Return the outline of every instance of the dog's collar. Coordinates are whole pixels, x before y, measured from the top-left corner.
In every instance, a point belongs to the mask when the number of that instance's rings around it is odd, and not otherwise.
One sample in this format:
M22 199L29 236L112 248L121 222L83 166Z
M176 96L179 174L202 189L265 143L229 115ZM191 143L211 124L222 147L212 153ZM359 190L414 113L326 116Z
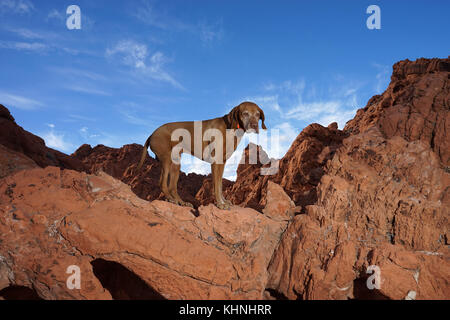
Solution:
M228 120L228 115L223 116L222 118L224 121L226 125L227 129L232 129L231 125L233 124ZM238 121L237 125L237 129L240 129L240 125ZM245 131L243 128L241 129Z

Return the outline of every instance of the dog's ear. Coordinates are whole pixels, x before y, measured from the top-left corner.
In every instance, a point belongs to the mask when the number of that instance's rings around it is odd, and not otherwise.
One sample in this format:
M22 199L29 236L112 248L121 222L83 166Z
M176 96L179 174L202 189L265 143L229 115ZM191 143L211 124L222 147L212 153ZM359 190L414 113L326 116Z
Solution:
M265 125L265 115L262 109L258 106L258 109L260 113L260 118L262 122L261 125L262 129L266 130L268 128Z
M243 125L242 121L240 117L240 105L235 107L230 111L229 116L230 123L234 122L233 121L238 124L238 129L239 127L243 129Z

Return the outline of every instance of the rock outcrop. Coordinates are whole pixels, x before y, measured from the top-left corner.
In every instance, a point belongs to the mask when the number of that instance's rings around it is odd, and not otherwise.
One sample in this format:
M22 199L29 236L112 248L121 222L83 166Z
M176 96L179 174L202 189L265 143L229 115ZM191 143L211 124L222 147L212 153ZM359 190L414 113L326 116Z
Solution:
M295 140L283 158L278 161L278 169L275 174L265 175L260 174L261 168L267 168L271 166L264 160L253 165L248 161L244 161L238 166L236 182L225 191L225 196L235 204L252 207L257 210L261 210L265 205L265 198L268 181L272 181L282 186L285 191L292 199L297 206L304 206L315 203L317 200L316 188L321 178L324 173L323 168L328 160L332 158L336 150L342 144L342 140L347 136L343 131L337 129L337 123L332 123L327 128L315 123L306 127ZM267 159L268 157L264 150L258 146L258 154L261 154L258 159ZM249 147L246 147L243 157L249 158Z
M17 125L14 119L7 108L0 104L0 144L12 150L22 153L34 161L39 167L54 166L81 171L85 170L83 164L78 160L63 153L47 147L43 139L25 130L21 127Z
M439 157L444 166L450 167L450 81L449 77L450 69L450 58L444 59L421 59L415 61L403 60L394 65L390 84L384 93L371 98L365 108L358 110L356 116L346 124L344 131L354 134L364 131L373 126L377 126L386 138L400 136L409 141L421 140L427 144Z
M450 197L450 174L443 169L437 156L423 141L408 142L399 136L386 140L377 128L373 127L365 132L345 139L344 144L329 163L318 187L318 199L317 204L306 206L305 214L297 215L286 232L269 268L271 276L268 287L291 299L324 299L377 298L404 299L410 290L416 292L418 299L445 299L450 297L450 287L448 282L450 271L448 241ZM371 265L377 265L381 271L381 288L370 292L365 285L367 277L366 270Z
M325 173L321 178L317 191L318 198L316 203L305 207L303 214L297 215L287 229L269 267L270 277L268 287L278 295L294 299L450 299L449 231L450 185L450 174L448 165L449 121L449 80L448 59L420 59L414 62L404 61L395 64L391 83L383 95L372 98L364 109L360 109L354 119L348 122L344 130L349 136L324 168ZM371 272L369 266L377 266L381 273L381 283L379 289L369 290L366 282Z
M137 197L127 185L102 172L94 175L52 167L22 170L9 175L0 181L0 232L1 236L0 255L0 296L10 298L14 291L23 296L31 290L34 297L46 299L128 299L132 298L173 299L263 299L268 275L267 266L287 224L287 219L275 219L271 217L284 217L292 204L281 188L274 190L267 200L269 205L266 216L250 208L233 207L230 211L219 210L213 205L199 207L198 212L163 201L148 202ZM81 288L70 290L66 284L69 274L65 272L70 266L78 266L81 273Z

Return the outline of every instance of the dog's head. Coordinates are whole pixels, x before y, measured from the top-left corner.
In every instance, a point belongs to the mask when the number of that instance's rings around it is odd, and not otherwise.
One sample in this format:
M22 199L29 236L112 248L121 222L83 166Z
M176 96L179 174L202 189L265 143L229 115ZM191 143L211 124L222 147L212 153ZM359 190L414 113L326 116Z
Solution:
M259 106L252 102L244 102L232 109L228 116L231 123L235 123L235 127L243 129L245 132L249 131L249 132L253 131L259 134L259 121L261 118L261 128L265 130L267 129L264 122L265 120L265 116L263 110Z

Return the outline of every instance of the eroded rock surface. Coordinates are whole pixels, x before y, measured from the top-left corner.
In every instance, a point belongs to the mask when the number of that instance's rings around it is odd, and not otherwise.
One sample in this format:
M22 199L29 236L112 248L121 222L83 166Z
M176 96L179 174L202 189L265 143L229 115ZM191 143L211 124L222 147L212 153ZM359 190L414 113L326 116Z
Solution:
M212 205L199 207L198 212L163 201L148 202L137 197L127 185L102 172L97 175L92 175L51 167L18 171L0 181L0 232L2 239L0 250L0 290L13 286L32 288L39 297L46 299L107 299L112 297L127 298L137 289L146 297L176 299L259 299L263 297L268 275L267 266L283 232L287 225L287 221L278 221L249 208L234 207L231 211L220 210ZM66 270L71 264L81 268L81 290L69 290L66 285L67 276ZM110 279L112 271L119 280L120 286L103 283L98 279ZM121 277L132 277L133 281L120 281ZM276 212L269 211L271 215L276 216Z
M420 140L409 142L398 136L386 140L377 127L372 127L360 134L351 136L345 140L325 169L327 173L322 177L318 187L318 200L316 204L307 206L304 214L297 215L286 231L269 268L271 276L268 287L290 299L364 299L377 298L404 299L413 290L417 299L450 299L449 226L450 188L450 173L445 170L438 157L427 144ZM368 290L366 285L367 269L370 265L377 265L381 271L381 286L379 290Z

